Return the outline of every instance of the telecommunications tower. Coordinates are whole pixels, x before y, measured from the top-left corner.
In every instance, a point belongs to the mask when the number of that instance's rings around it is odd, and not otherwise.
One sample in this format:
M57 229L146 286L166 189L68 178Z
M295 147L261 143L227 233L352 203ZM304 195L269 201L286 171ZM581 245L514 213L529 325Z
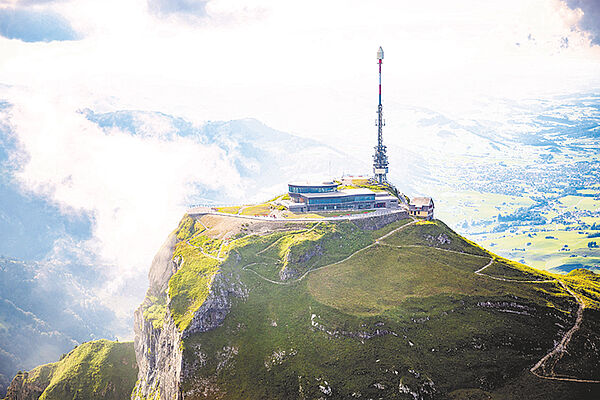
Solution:
M377 53L379 68L379 101L377 113L378 115L376 123L378 128L378 139L377 146L375 146L375 153L373 157L374 164L373 162L374 179L379 183L387 183L388 163L386 152L386 147L383 143L382 136L382 129L385 124L383 119L382 104L381 70L382 66L382 62L384 55L382 47L380 47Z

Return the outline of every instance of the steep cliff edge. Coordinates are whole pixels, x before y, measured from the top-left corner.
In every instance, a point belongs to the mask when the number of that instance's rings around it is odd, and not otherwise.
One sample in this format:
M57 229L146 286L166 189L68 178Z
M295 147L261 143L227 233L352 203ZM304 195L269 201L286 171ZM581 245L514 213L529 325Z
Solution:
M139 368L138 380L132 394L132 399L182 399L180 384L185 370L183 360L183 338L195 333L208 331L220 325L229 311L233 297L244 299L248 294L237 273L224 271L219 267L225 259L228 249L223 250L223 246L234 236L251 229L257 232L267 232L268 224L258 222L251 224L231 218L217 218L209 216L196 219L185 215L176 231L170 235L153 260L149 274L150 285L145 299L134 315L135 350ZM207 228L202 219L213 227Z
M600 338L595 332L600 331L600 284L593 273L560 277L502 259L459 236L439 221L389 220L321 222L263 221L212 215L186 216L153 260L147 297L135 314L135 348L140 374L131 399L257 399L364 398L456 399L537 395L552 399L593 398L600 393L594 379L600 379L597 363ZM577 376L566 377L568 368L577 371ZM541 362L536 375L528 371Z

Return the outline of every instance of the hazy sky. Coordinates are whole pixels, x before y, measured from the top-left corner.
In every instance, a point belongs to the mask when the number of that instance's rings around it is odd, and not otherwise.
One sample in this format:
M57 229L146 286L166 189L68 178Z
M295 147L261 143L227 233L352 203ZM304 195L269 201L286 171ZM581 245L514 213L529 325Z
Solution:
M93 215L93 238L82 245L114 269L107 293L117 293L127 280L145 275L151 258L185 208L184 199L192 189L191 182L223 190L234 190L241 180L229 166L227 155L214 148L184 139L166 141L160 137L161 125L148 121L152 134L136 137L117 131L108 136L76 111L87 107L99 112L126 109L155 110L184 117L196 122L254 117L276 129L345 146L364 142L373 131L377 97L376 51L380 45L384 47L384 108L389 122L400 120L402 106L423 106L452 115L464 115L477 108L482 98L522 98L600 89L600 20L597 0L409 1L380 1L100 0L0 0L0 98L12 103L10 122L22 150L14 160L16 181L24 188L61 205L65 213L82 212Z
M568 1L576 10L559 0L471 1L281 1L195 0L15 1L0 0L4 8L0 14L0 33L7 37L44 38L39 42L0 39L0 79L4 84L21 85L47 96L67 97L78 105L109 109L128 108L156 109L201 121L254 117L278 129L315 137L360 132L354 116L372 108L376 92L376 50L380 44L384 49L384 98L389 105L395 102L445 107L466 105L481 95L513 97L596 88L600 81L600 47L591 44L600 42L600 22L588 21L584 9L592 13L598 1Z

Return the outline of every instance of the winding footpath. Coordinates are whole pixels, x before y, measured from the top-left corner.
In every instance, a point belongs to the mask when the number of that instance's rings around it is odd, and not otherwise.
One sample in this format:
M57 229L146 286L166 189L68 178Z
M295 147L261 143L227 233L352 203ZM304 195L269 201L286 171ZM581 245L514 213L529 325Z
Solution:
M483 273L484 270L492 265L494 261L494 257L489 257L488 263L474 272L475 274L499 281L515 283L558 283L575 299L579 306L575 323L571 329L564 334L560 342L556 344L554 348L534 365L530 370L531 373L540 378L552 380L585 383L600 383L600 380L582 379L570 377L551 375L543 375L537 371L544 367L547 362L556 356L550 371L554 374L554 368L565 352L568 344L575 333L580 327L582 323L585 305L581 298L564 283L557 279L535 280L523 280L498 277L493 276ZM438 250L460 254L464 254L477 257L488 258L488 257L469 253L427 246L413 245L406 245L404 246L391 246L396 248L409 247L425 247L434 248Z
M300 277L283 282L279 281L275 281L271 279L265 277L260 274L252 269L248 269L250 266L262 264L267 264L262 262L257 262L245 265L242 269L243 270L252 272L264 280L271 283L281 285L289 285L294 284L303 280L309 274L313 272L334 266L342 263L353 257L357 254L366 250L380 243L379 242L394 233L408 226L415 224L418 221L414 218L413 221L409 223L403 225L382 236L378 238L372 243L354 252L345 258L336 262L322 266L317 268L311 269L307 271L302 275ZM269 246L270 247L276 243L276 242ZM313 230L316 226L310 229ZM309 231L308 229L305 233Z
M345 258L333 263L306 271L303 275L295 279L286 281L277 281L267 278L249 267L256 265L267 264L266 262L256 262L248 264L242 267L242 270L252 272L263 280L276 285L291 285L300 282L311 273L343 263L360 253L377 245L382 245L400 248L409 247L423 247L432 248L437 250L483 258L489 258L488 263L474 272L477 275L504 282L533 284L548 283L558 283L575 299L579 306L575 323L571 329L567 331L553 349L535 364L529 371L534 375L543 379L571 382L600 384L600 380L580 379L572 377L558 376L554 374L554 367L562 357L565 352L568 345L575 333L580 329L583 319L585 305L582 299L564 283L557 279L533 280L524 280L504 278L489 275L482 272L494 263L494 257L485 256L430 246L416 245L411 245L395 246L383 243L381 241L401 230L416 223L419 220L413 219L412 222L405 224L374 240L374 242L354 252ZM553 375L544 375L539 372L540 369L544 370L547 363L554 358L555 359L550 370ZM258 253L259 256L278 242L278 240ZM316 228L320 224L316 224L311 228L301 233L306 233ZM222 259L206 254L200 249L207 256L221 260Z

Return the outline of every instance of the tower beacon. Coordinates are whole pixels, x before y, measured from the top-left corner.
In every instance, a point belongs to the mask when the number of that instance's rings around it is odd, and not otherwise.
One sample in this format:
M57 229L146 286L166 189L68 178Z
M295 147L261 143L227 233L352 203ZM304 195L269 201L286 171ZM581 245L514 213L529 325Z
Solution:
M377 52L377 56L379 68L379 100L377 114L378 115L376 124L378 129L378 137L377 146L375 146L375 153L373 157L373 165L374 179L379 183L387 183L388 161L386 151L386 147L383 143L382 134L382 129L385 124L383 119L382 104L382 90L381 77L382 61L384 57L384 53L381 46Z

